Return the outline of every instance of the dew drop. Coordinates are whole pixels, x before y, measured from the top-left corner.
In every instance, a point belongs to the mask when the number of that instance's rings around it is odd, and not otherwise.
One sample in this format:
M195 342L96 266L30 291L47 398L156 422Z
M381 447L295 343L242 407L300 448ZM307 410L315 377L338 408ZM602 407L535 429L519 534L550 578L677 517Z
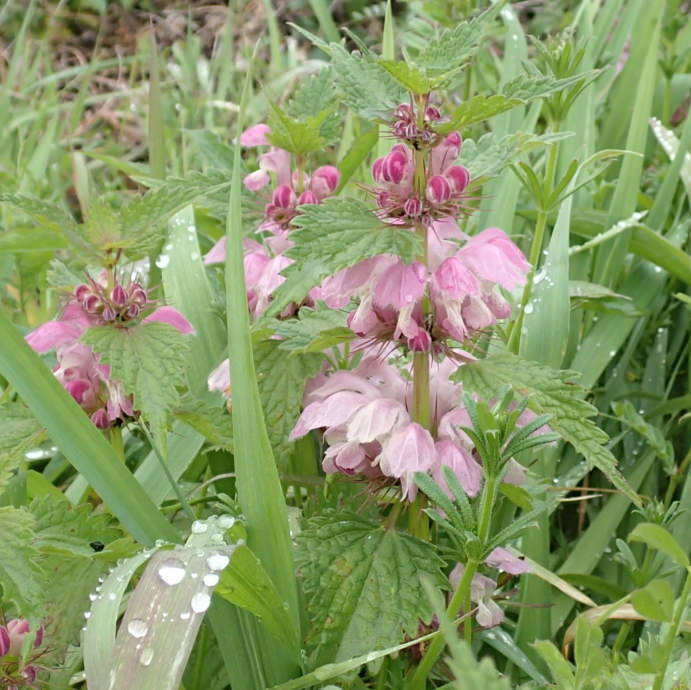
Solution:
M127 627L129 634L136 638L142 638L147 634L148 630L148 625L146 621L142 619L137 618L133 618L128 622Z
M109 593L108 598L109 600L113 601L116 599L116 595L114 592L110 592L112 593Z
M216 533L211 536L210 541L214 543L224 543L224 539L222 534Z
M211 599L208 593L202 592L197 592L192 598L190 603L192 610L196 613L202 613L206 611L209 607Z
M191 617L191 613L187 611L180 613L180 619L183 620L187 620Z
M155 263L157 267L163 269L169 265L170 259L169 255L162 254L156 258Z
M158 573L159 577L168 585L176 585L182 581L185 576L185 567L182 561L176 558L169 558L163 562L159 568Z
M89 599L92 603L93 602L98 598L98 595L95 593L90 593L89 595Z
M609 352L609 356L612 357L614 357L616 354L616 350L610 350Z
M84 618L88 620L91 616L91 612L89 611L85 611L83 615L84 615Z
M219 580L219 576L215 573L209 573L204 576L203 581L204 585L208 587L214 587L218 584Z
M194 252L190 254L190 260L195 261L198 259L199 259L199 254L195 252Z
M213 554L207 558L207 566L213 571L220 571L224 569L228 564L230 559L226 554L217 553Z
M149 647L143 649L140 655L139 659L140 663L144 666L149 666L153 660L154 654L154 650Z
M534 307L532 303L527 303L524 310L526 314L531 314L533 311Z
M224 515L218 518L218 523L219 527L223 529L227 529L231 528L234 524L235 520L232 516Z
M194 534L202 534L206 532L208 528L207 523L195 519L191 526L191 532Z

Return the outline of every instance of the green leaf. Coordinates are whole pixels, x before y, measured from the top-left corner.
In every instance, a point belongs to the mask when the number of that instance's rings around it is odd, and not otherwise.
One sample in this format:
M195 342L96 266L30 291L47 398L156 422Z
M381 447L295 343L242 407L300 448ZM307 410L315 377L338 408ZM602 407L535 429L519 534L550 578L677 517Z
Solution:
M529 407L538 414L552 414L549 424L553 431L557 432L591 463L604 473L613 485L621 491L636 505L640 505L640 499L617 468L615 456L602 445L608 441L608 436L590 418L597 414L597 409L582 398L583 390L572 382L579 376L577 372L558 370L507 353L503 353L459 367L454 377L462 381L464 385L488 399L499 396L503 387L508 385L521 395L529 399Z
M320 127L319 133L328 143L337 138L340 130L340 119L337 113L332 108L334 101L334 80L333 73L330 67L326 67L320 70L318 74L310 76L303 80L293 94L286 107L286 112L292 117L298 120L305 120L316 116L327 110L331 111Z
M363 202L353 199L341 199L329 198L321 204L302 207L302 213L293 220L295 228L291 234L291 239L296 245L286 253L296 261L285 272L286 280L277 291L266 314L276 315L291 302L301 303L309 290L327 277L365 258L384 253L399 254L408 263L420 252L420 239L414 232L397 226L385 225Z
M232 552L229 565L225 568L215 592L233 604L252 613L259 618L270 632L290 648L297 647L298 642L291 619L277 590L255 554L245 545L237 545Z
M270 440L278 466L283 469L287 464L289 452L292 443L288 437L300 413L306 380L319 372L323 360L319 354L305 354L295 353L288 355L280 348L281 342L277 340L266 340L254 346L255 367L258 381L259 393L263 408Z
M118 214L106 203L98 198L91 198L83 227L83 231L91 244L103 251L111 251L126 247L129 243L123 234Z
M635 527L629 536L629 541L640 541L646 543L649 547L663 552L679 565L684 568L689 568L689 558L673 536L662 526L652 523L641 523Z
M267 137L273 145L297 155L302 155L323 149L327 140L319 134L321 127L332 111L330 107L323 110L319 113L302 121L292 118L277 105L270 103L270 112L268 120L268 124L271 130Z
M186 396L181 400L181 404L171 412L174 417L204 436L206 440L214 446L232 451L233 445L231 418L223 406L214 405L202 400Z
M657 579L650 581L644 588L634 591L631 597L631 603L638 613L650 620L664 622L668 622L672 620L674 611L674 594L670 586L665 580Z
M341 661L368 651L396 643L405 635L415 636L420 620L429 621L433 612L420 581L420 574L427 574L436 588L447 588L447 582L440 569L442 563L433 545L396 531L383 529L377 524L351 514L333 515L312 518L298 538L297 562L303 581L315 627L312 643L318 647L318 661Z
M476 96L464 102L451 113L450 121L436 128L439 133L446 134L454 130L460 130L504 112L524 102L518 98L510 98L501 94L486 96Z
M509 82L502 88L502 95L508 98L520 99L525 102L540 98L543 98L563 89L574 85L586 79L590 79L599 74L599 69L586 72L559 79L547 76L537 75L520 75Z
M121 382L127 394L134 394L134 405L157 430L165 426L167 411L177 403L178 395L176 387L184 381L187 344L185 338L178 330L166 323L152 322L126 328L99 326L88 329L82 337L82 341L93 348L103 363L110 366L113 379Z
M402 61L390 60L379 60L378 63L404 87L415 94L427 94L435 88L436 84L436 80L429 79L423 72L414 66Z
M338 90L347 106L365 118L379 118L390 120L394 110L399 104L407 102L409 97L405 89L370 55L358 56L349 53L339 45L330 44L334 73Z
M495 4L473 19L459 24L452 29L445 29L438 38L434 40L414 58L415 64L426 69L431 72L444 73L457 69L471 57L472 57L484 40L486 31L490 23L494 19L500 8L500 4Z
M0 490L6 486L8 478L19 466L24 460L24 453L28 450L35 447L45 439L46 433L40 424L27 408L18 403L11 403L0 408L0 449Z
M557 648L551 641L545 640L541 640L536 642L532 645L547 664L554 679L558 684L559 690L571 690L575 688L575 678L570 664L562 655Z
M208 130L183 130L185 136L189 138L204 162L212 168L224 171L228 173L232 172L233 160L232 150L227 144L223 143L216 134Z
M302 307L298 314L298 318L283 320L277 319L267 324L274 334L281 336L278 347L282 350L301 353L314 352L320 352L325 349L353 339L356 335L346 326L347 310L331 309L320 303L316 308Z
M378 142L379 138L379 132L377 126L361 134L356 138L347 152L340 161L338 165L340 175L339 184L334 194L338 194L344 187Z
M40 567L36 563L37 553L32 544L35 522L33 516L26 510L6 506L0 508L0 532L3 536L0 540L0 585L4 601L13 602L24 615L36 612L43 600L43 588L45 577Z

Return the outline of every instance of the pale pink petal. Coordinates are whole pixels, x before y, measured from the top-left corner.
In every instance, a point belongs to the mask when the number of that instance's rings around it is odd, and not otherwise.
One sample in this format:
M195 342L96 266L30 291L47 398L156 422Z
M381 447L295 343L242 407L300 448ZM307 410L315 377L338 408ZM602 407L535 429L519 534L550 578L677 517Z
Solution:
M390 433L401 424L410 421L409 415L403 404L399 401L383 398L379 398L368 403L357 411L349 421L347 437L349 441L363 443L378 440L383 436Z
M413 422L396 430L382 446L382 451L378 458L379 467L384 475L396 478L401 478L407 473L411 474L417 471L426 472L433 466L436 456L433 439L429 432L417 423Z
M440 440L435 443L438 461L432 471L433 477L448 496L452 495L444 478L443 467L446 466L452 469L466 493L470 496L476 496L479 492L483 476L482 468L472 457L466 449L449 440Z
M472 331L479 330L489 327L494 324L495 320L494 316L483 300L477 297L470 296L463 302L462 312L462 316L465 323Z
M266 170L260 169L245 176L243 183L248 190L253 191L258 191L266 186L270 181L270 176Z
M456 257L451 257L442 262L438 268L434 273L432 279L432 285L434 289L439 291L445 298L462 299L468 295L480 295L480 285L474 274Z
M221 364L212 371L207 380L208 389L211 391L217 391L221 393L226 397L230 397L231 386L230 375L230 369L229 360L225 359Z
M271 133L268 125L262 123L253 126L244 131L240 136L240 142L242 146L249 147L267 145L270 143L267 138L267 134Z
M332 445L327 449L322 465L324 471L328 473L341 472L350 475L356 474L365 469L368 464L365 451L359 443L344 443Z
M290 157L290 153L281 149L273 148L268 153L262 154L259 158L259 164L261 169L268 172L275 172L277 179L278 186L282 184L291 185Z
M336 426L347 422L350 418L366 400L362 395L349 391L341 391L329 396L326 400L310 403L303 411L290 435L291 441L305 435L311 430L320 428Z
M204 257L204 263L208 265L225 262L226 254L226 237L224 236L217 241L209 252Z
M32 349L39 353L43 353L80 338L81 330L76 328L74 324L68 321L51 321L40 326L25 337L25 339Z
M521 485L525 482L525 478L526 468L513 459L510 459L507 464L507 471L504 477L503 481L508 484Z
M531 572L530 566L524 561L518 558L506 549L497 546L489 555L485 561L486 564L501 571L516 575Z
M476 603L478 603L478 611L476 617L476 619L479 625L484 628L490 628L501 624L505 617L503 611L496 602L491 599L482 599Z
M375 292L375 300L378 306L392 306L396 309L400 309L415 302L421 298L424 293L427 276L427 272L423 264L417 262L407 265L400 261L390 266L379 278Z
M161 322L166 323L175 328L183 334L191 334L195 333L195 329L190 323L178 310L173 307L168 306L164 306L157 309L144 319L142 323Z

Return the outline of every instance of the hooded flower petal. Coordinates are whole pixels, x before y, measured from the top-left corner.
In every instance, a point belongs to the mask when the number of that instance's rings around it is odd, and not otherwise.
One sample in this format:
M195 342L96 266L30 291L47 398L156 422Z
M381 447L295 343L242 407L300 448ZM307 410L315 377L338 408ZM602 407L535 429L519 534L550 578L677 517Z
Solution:
M485 561L490 567L496 568L501 571L516 575L531 572L530 566L522 560L518 558L506 549L497 546L489 555Z
M212 248L204 257L204 263L208 265L225 262L226 250L226 237L224 236L216 242Z
M462 487L469 496L476 496L480 489L483 475L481 467L464 448L449 440L442 440L435 443L438 461L432 472L435 481L440 485L447 495L451 496L451 492L448 487L444 478L443 466L450 467L456 475Z
M256 146L269 145L270 143L266 137L270 133L270 129L268 125L261 123L248 128L240 136L240 145L247 147L252 147Z
M410 419L409 415L403 404L395 400L380 398L371 401L359 409L352 417L348 423L347 439L352 442L366 443L380 438L391 433L396 428Z
M349 391L340 391L321 401L316 401L308 405L303 411L290 435L291 440L301 437L313 429L343 425L367 400L360 394Z
M389 438L382 445L382 451L378 458L379 467L384 475L396 478L400 478L407 474L411 474L417 471L426 472L433 466L436 458L433 439L429 432L416 422L412 422L393 432Z
M143 323L158 322L166 323L175 328L183 334L191 334L195 333L195 329L190 323L175 307L165 306L157 309L148 316L142 320Z
M39 353L43 353L57 348L80 337L81 332L73 323L62 321L51 321L42 325L27 335L25 339L32 349Z

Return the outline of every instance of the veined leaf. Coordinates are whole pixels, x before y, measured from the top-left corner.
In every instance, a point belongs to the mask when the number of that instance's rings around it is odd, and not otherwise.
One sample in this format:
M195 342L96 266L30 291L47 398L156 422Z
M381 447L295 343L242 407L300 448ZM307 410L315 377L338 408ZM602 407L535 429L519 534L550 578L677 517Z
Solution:
M45 575L36 563L37 553L32 544L35 522L34 518L28 511L4 505L0 510L0 532L3 536L0 540L0 587L5 601L14 602L18 609L27 614L36 612L41 603Z
M297 318L285 320L276 320L270 323L271 330L282 338L277 346L282 350L293 352L319 352L327 348L351 339L356 335L346 325L347 312L345 310L331 309L322 305L315 308L302 307Z
M579 376L578 372L557 370L504 352L460 367L454 376L470 389L476 391L485 398L492 398L500 395L502 387L507 385L529 399L529 407L538 414L551 414L550 427L567 441L592 464L605 474L612 484L621 491L636 505L640 505L640 499L617 468L615 457L604 446L609 437L590 418L597 414L597 409L582 398L583 390L572 382Z
M268 316L277 314L291 302L301 302L309 290L327 277L365 258L384 253L397 254L409 263L420 251L420 239L415 233L403 228L385 224L360 201L353 199L339 199L331 198L318 205L302 206L302 213L293 220L295 229L290 236L296 245L286 253L296 261L285 272L286 280L276 292L274 300L267 311Z
M265 340L254 347L254 356L260 397L267 424L267 429L276 460L280 469L286 466L288 450L292 444L288 437L299 416L306 380L317 373L321 369L322 357L318 354L301 354L295 353L288 355L279 347L282 341L272 340Z
M439 133L446 134L454 130L460 130L504 112L524 102L521 98L511 98L501 94L495 94L488 96L476 96L464 102L451 113L450 121L436 128Z
M103 363L109 365L114 379L121 381L126 392L134 395L134 405L156 429L164 428L167 412L178 400L177 386L184 381L187 344L183 335L169 324L158 322L150 322L127 328L100 326L89 328L82 337L82 341L92 347Z
M340 119L338 114L332 106L334 102L334 85L333 73L331 67L325 67L316 74L304 79L292 95L286 107L286 112L292 117L303 121L316 116L327 110L328 115L321 125L318 133L329 143L338 137L340 126Z
M591 70L580 74L558 79L540 75L520 75L506 84L502 89L502 95L508 98L516 98L525 102L539 98L543 98L553 93L574 85L586 79L594 78L600 70Z
M10 475L24 459L24 452L38 445L46 436L44 429L27 408L17 402L0 408L0 428L2 432L0 436L0 490L4 487Z
M402 61L390 60L380 60L377 62L403 86L410 91L416 94L426 94L432 91L436 87L438 80L428 78L426 74L415 66Z
M689 568L689 558L672 534L662 526L652 523L641 523L635 527L629 536L629 541L640 541L645 543L650 547L664 553L668 556L682 568Z
M398 105L408 101L408 93L388 72L369 55L357 56L349 53L339 45L331 44L330 49L335 78L346 105L364 117L378 118L389 120Z
M345 660L369 650L394 644L404 635L414 636L420 620L429 621L432 615L431 606L420 581L420 574L426 574L436 588L446 588L447 582L440 569L442 562L432 545L405 534L383 529L378 525L351 514L335 515L312 518L298 538L297 561L316 626L313 642L319 649L318 662Z
M332 112L331 108L326 108L319 113L309 117L304 122L291 117L277 105L270 103L270 113L268 123L271 131L267 138L275 146L297 155L302 155L322 149L326 143L326 139L320 135L321 126Z

